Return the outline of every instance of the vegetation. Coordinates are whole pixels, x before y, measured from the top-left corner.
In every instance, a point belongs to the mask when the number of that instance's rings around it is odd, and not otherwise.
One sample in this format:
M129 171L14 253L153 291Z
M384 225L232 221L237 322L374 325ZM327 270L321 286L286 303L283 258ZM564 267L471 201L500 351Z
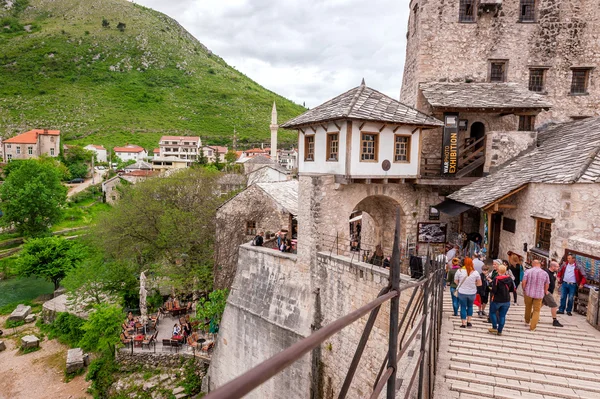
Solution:
M17 261L18 274L25 277L34 276L43 278L53 283L55 290L59 288L60 283L67 273L76 267L85 256L84 249L73 241L67 240L61 237L52 236L48 237L36 238L29 240L25 243Z
M0 196L1 204L4 215L1 220L5 226L14 226L23 236L39 236L47 233L51 225L57 222L61 219L63 212L62 208L66 201L67 188L61 184L61 170L45 160L35 160L31 159L17 163L9 171L7 178L0 188Z
M9 28L0 30L0 96L2 103L3 136L11 136L28 128L48 126L61 130L64 140L70 144L101 144L108 148L132 142L148 149L155 148L161 134L200 135L205 141L215 145L230 144L235 127L240 145L268 140L271 106L275 100L282 121L301 114L305 109L267 90L225 63L166 15L124 0L69 0L53 1L31 0L31 7L21 7L18 0L9 11L0 7L0 26ZM279 134L281 142L294 143L295 134L282 130Z
M84 333L79 343L84 350L93 351L99 351L105 348L114 347L120 340L121 325L124 318L124 313L121 307L114 305L109 305L104 303L96 306L94 311L90 313L88 320L82 326Z
M59 313L53 323L49 324L46 324L41 321L37 324L43 332L47 334L49 339L57 339L62 343L70 346L71 347L77 347L85 332L83 326L85 321L81 318L65 312L63 313Z
M213 326L220 324L221 318L225 309L228 292L228 290L215 290L208 295L208 299L204 297L201 298L197 306L197 319L204 322L207 321Z

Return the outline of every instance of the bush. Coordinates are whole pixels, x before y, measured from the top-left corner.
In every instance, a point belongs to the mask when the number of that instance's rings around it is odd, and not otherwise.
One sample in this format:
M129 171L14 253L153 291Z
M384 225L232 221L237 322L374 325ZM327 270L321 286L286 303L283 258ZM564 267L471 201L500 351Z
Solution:
M102 351L100 356L92 362L88 368L88 372L86 376L86 381L93 381L89 389L95 398L105 398L109 397L109 391L114 379L114 375L118 370L118 366L115 361L114 357L114 353L112 349L107 348Z
M88 187L84 190L70 197L70 203L78 203L86 201L92 199L94 199L102 195L102 191L101 184L97 184Z
M5 17L0 19L0 33L14 33L24 31L24 27L16 18L12 17Z
M47 333L50 339L56 338L62 343L72 347L78 347L81 340L84 334L84 331L82 327L85 321L77 316L65 312L63 313L59 313L54 322L50 324L40 324L40 328L43 332Z
M88 320L81 326L85 332L79 344L84 350L95 351L103 350L108 347L112 347L120 341L121 325L124 319L123 311L120 307L113 305L102 304L94 307L95 311L90 314Z
M68 166L69 171L71 176L71 178L84 178L87 176L88 172L88 167L85 163L81 162L77 162L79 163L74 163Z

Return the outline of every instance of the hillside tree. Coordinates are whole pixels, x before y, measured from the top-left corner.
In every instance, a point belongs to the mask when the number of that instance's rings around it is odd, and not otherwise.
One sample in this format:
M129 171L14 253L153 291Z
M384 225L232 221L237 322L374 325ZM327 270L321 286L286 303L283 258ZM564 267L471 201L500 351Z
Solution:
M55 290L59 288L61 280L66 276L68 272L77 267L85 256L83 248L73 241L60 237L51 236L31 239L25 242L23 249L17 260L17 268L19 275L26 277L31 276L35 276L43 278L53 283Z
M0 188L0 205L4 214L1 220L3 225L9 227L13 226L22 234L26 236L36 236L48 233L50 226L61 220L63 213L63 208L66 202L67 188L61 184L62 171L51 163L44 160L32 160L19 161L19 166L11 170L4 183Z

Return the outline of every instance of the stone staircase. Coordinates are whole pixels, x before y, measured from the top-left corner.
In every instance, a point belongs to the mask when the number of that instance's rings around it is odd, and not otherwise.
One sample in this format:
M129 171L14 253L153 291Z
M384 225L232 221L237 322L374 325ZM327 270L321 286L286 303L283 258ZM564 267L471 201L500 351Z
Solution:
M542 307L540 321L535 332L530 332L523 319L524 309L522 296L518 305L511 304L502 336L491 335L488 331L489 326L485 318L474 316L471 328L460 329L460 317L453 317L450 296L447 290L444 299L444 315L442 341L436 379L435 398L458 398L463 399L488 398L514 399L518 398L553 399L565 398L574 399L600 399L600 332L588 325L584 317L577 315L571 316L559 315L559 320L566 326L562 328L553 327L549 308Z

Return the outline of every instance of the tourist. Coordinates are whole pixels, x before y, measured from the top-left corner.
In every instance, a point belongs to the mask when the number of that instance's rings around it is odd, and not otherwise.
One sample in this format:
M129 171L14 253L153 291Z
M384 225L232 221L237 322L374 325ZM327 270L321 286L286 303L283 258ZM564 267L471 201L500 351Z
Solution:
M518 297L517 288L519 287L523 273L523 267L522 265L523 257L509 250L507 254L509 256L508 263L508 269L512 274L514 276L514 280L515 290L513 291L514 303L517 304L517 295Z
M574 297L578 287L582 289L586 282L586 273L582 266L578 265L572 255L567 255L567 262L559 269L557 276L557 281L561 286L561 291L560 306L558 310L558 314L564 314L566 308L567 315L572 316Z
M380 244L379 243L376 247L375 251L371 258L369 263L378 266L382 266L384 255L383 250Z
M476 297L477 289L482 283L479 273L473 269L473 261L469 258L465 258L464 267L455 273L454 281L457 283L457 291L460 304L461 324L461 328L471 327L472 325L470 321L473 313L473 303Z
M474 256L473 262L474 268L478 273L482 274L484 263L480 258L481 258L481 255L478 253L477 252Z
M533 260L531 269L526 270L523 279L522 284L525 303L525 323L530 325L530 331L535 331L539 319L542 300L545 294L548 290L550 280L547 272L541 269L541 264L539 260Z
M263 239L264 234L263 232L259 232L259 234L255 236L252 242L252 245L255 246L261 246L262 248L264 241L264 237Z
M173 337L178 336L180 336L181 332L181 328L180 328L179 324L174 324L173 329L172 335Z
M460 269L460 262L458 258L453 258L451 261L452 266L447 275L447 282L450 287L451 299L452 297L453 312L454 316L458 316L459 305L460 305L458 297L455 293L457 285L454 280L456 272Z
M457 257L458 257L459 253L459 246L457 245L453 245L451 249L446 253L446 259L447 265L446 269L449 270L452 266L452 260Z
M494 334L501 335L503 330L506 318L506 315L510 307L511 298L510 297L510 292L514 291L515 287L512 278L506 274L507 269L505 265L498 266L498 275L494 280L492 284L492 299L490 307L490 315L492 326L488 331Z
M555 261L551 261L547 269L545 269L548 274L550 280L548 289L542 301L543 305L544 305L550 308L553 320L553 326L558 327L564 327L557 319L557 314L558 306L553 295L555 287L556 281L556 277L555 273L559 270L559 264Z
M477 293L480 297L480 301L478 313L478 317L486 316L485 309L488 302L489 295L491 288L489 277L489 266L483 265L481 273L481 278L482 282L481 286L477 287ZM475 261L472 262L475 264Z

